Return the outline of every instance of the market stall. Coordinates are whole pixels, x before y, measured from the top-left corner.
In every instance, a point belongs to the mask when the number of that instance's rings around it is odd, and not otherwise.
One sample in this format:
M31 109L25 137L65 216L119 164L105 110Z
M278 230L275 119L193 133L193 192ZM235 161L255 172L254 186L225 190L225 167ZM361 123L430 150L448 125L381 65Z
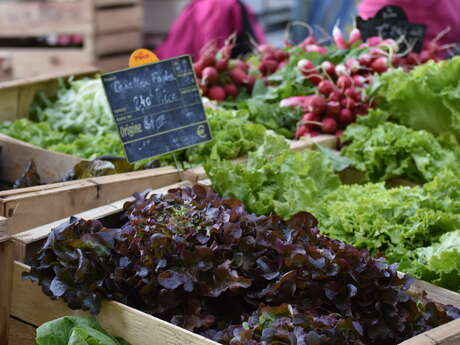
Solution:
M0 193L0 338L5 344L10 328L10 344L51 345L56 334L67 333L66 343L116 345L179 344L264 345L273 344L304 345L456 345L460 340L460 58L443 59L446 48L433 41L419 52L409 50L406 42L378 37L365 38L358 28L345 35L336 27L332 45L323 45L310 34L303 43L277 48L267 44L256 46L251 54L232 58L237 39L230 37L221 48L210 42L196 62L182 56L106 74L90 71L0 86L0 117L1 177L8 187ZM18 343L11 339L17 330L25 336ZM141 59L152 53L144 50L133 54Z

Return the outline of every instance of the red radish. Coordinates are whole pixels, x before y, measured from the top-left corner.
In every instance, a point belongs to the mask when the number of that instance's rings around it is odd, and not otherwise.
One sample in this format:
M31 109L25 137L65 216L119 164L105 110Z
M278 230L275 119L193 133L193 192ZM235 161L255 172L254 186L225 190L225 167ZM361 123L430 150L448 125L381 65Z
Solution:
M256 76L254 75L248 75L246 85L248 91L251 92L256 82Z
M367 45L370 47L374 47L380 45L382 42L382 38L378 37L380 36L375 36L367 39Z
M357 42L362 40L362 38L360 30L356 28L354 28L350 33L349 40L349 44L353 44Z
M346 125L352 122L353 122L354 118L353 113L348 109L342 109L340 112L339 118L342 125Z
M319 85L319 84L323 79L320 74L311 74L306 77L313 85Z
M407 55L406 59L408 63L409 64L413 65L417 65L421 63L420 60L420 55L415 52L411 52Z
M335 90L329 95L328 100L330 101L334 101L338 102L344 97L343 93L338 90Z
M297 139L306 135L308 131L308 128L305 126L301 126L299 127L298 127L295 134L295 138Z
M218 101L224 101L226 98L226 93L223 87L218 85L215 85L210 88L209 89L207 95L210 99Z
M330 134L335 133L337 130L338 126L336 120L330 117L327 117L322 120L322 125L321 127L323 132Z
M264 75L268 75L272 74L277 70L278 66L278 61L270 59L265 60L265 58L261 63L259 67L260 72Z
M311 74L315 69L315 67L313 63L309 60L305 59L303 59L299 61L297 65L298 69L305 75Z
M308 45L304 46L304 50L307 52L317 52L321 54L327 54L328 52L327 48L314 44L310 45Z
M339 77L337 81L337 86L342 90L346 89L352 86L353 81L352 81L351 77L344 75L343 75Z
M431 59L432 59L432 56L430 52L426 50L423 50L420 54L420 59L422 64L425 63Z
M205 54L207 55L203 55L200 60L202 64L203 67L207 67L212 66L215 64L215 58L213 54Z
M311 99L314 95L310 95L308 96L297 96L291 97L281 100L280 105L280 107L299 107L306 108L310 105Z
M351 88L346 89L344 93L345 96L350 98L358 102L362 101L361 100L361 94L358 90L353 87L349 87Z
M230 70L229 75L232 81L238 85L245 84L249 81L248 76L241 68L232 68L234 69Z
M363 87L366 81L366 80L363 76L359 75L356 75L352 76L353 81L353 85L357 87Z
M259 45L258 48L259 52L263 55L271 53L274 53L275 49L272 45L268 44L261 44L263 45Z
M236 97L238 94L238 89L236 85L234 84L228 84L224 86L224 90L225 90L227 96L234 97Z
M325 95L329 95L333 90L334 92L334 84L332 81L328 80L324 80L320 82L318 86L318 91L323 94Z
M72 41L74 45L79 45L83 44L84 40L84 36L82 35L73 35L72 37Z
M215 69L216 67L217 71L222 72L228 69L229 60L227 59L218 59L215 64Z
M345 64L352 73L356 72L360 70L361 66L358 60L358 59L353 58L348 60L347 60Z
M303 115L302 121L306 123L307 125L310 122L320 122L320 120L321 120L319 115L310 112Z
M370 54L371 58L376 58L380 57L384 55L384 52L379 48L373 48L369 51L369 56Z
M336 67L334 64L328 61L324 61L321 65L321 69L326 73L331 76L334 76L336 73L335 69Z
M372 62L372 57L368 54L363 54L358 58L359 64L365 67L369 67Z
M337 101L330 101L327 103L326 110L327 115L332 116L337 116L340 114L341 108L341 104Z
M346 66L342 64L340 64L335 67L335 74L338 76L345 76L349 75L349 72Z
M332 34L333 38L334 41L338 49L347 49L347 44L343 36L342 32L338 26L336 26L338 25L334 26Z
M200 78L202 77L203 66L201 61L194 63L193 66L197 77Z
M364 103L365 104L360 104L360 105L357 109L357 114L364 115L368 113L369 105Z
M249 65L245 62L240 60L236 60L235 62L234 60L233 66L242 70L247 73L249 70Z
M326 102L323 96L319 95L312 95L311 99L310 100L310 105L311 111L316 113L319 114L325 110L326 108Z
M343 130L337 130L335 134L336 138L339 139L341 138L343 134Z
M388 69L388 58L384 56L383 56L374 60L371 65L371 69L376 72L379 73L383 73L387 71Z
M320 133L316 131L310 131L306 134L311 137L316 137L320 135Z
M309 35L304 41L299 44L299 46L305 46L307 45L316 44L316 42L315 38L311 35Z
M202 74L202 79L203 83L208 84L212 84L217 82L218 80L219 75L217 70L213 67L207 67L203 69Z
M276 51L275 54L276 59L280 62L289 59L290 56L289 53L283 50L280 49Z
M347 97L343 99L342 99L341 103L342 107L349 109L355 107L356 103L353 99Z

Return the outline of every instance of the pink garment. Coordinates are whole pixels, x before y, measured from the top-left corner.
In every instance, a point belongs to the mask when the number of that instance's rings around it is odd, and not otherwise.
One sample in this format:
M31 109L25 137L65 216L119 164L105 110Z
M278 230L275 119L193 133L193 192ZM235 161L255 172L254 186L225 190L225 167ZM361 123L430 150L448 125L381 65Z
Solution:
M173 25L167 38L154 52L162 59L190 53L195 59L199 58L202 47L209 42L215 41L220 48L226 39L232 34L236 32L241 33L243 30L243 21L241 8L237 0L193 0L182 12ZM265 43L266 41L264 32L257 22L254 14L248 7L248 12L250 21L257 39L259 43Z
M443 36L439 43L444 44L460 42L460 0L362 0L359 6L359 14L364 20L374 16L383 7L389 5L395 5L399 6L405 10L408 16L410 22L414 23L427 25L427 30L425 44L433 39L449 25L451 30Z

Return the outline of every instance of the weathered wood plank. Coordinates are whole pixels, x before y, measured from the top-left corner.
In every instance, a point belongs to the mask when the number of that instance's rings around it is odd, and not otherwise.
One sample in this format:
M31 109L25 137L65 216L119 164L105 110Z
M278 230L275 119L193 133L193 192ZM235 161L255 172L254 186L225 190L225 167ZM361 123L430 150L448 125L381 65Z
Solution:
M3 344L7 342L9 333L9 320L11 300L12 277L13 271L13 243L5 236L0 234L0 344Z
M103 303L101 312L96 318L107 331L113 335L122 337L133 345L216 345L216 343L166 322L117 302L107 301ZM14 267L13 292L11 310L11 315L34 325L40 325L51 320L68 315L75 315L90 316L86 312L70 310L62 301L53 301L45 296L38 285L21 279L21 273L28 270L28 266L15 262Z

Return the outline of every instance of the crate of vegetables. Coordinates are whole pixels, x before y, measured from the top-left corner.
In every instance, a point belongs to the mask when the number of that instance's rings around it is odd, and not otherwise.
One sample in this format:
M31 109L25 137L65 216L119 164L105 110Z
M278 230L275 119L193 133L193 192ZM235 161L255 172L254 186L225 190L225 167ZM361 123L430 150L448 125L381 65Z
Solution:
M76 217L37 228L14 236L14 240L22 245L24 250L14 265L11 316L20 321L36 326L65 315L85 315L82 310L93 314L107 331L133 344L300 344L427 344L434 339L437 344L455 344L459 339L460 295L413 279L397 271L397 266L387 264L382 257L372 257L368 252L329 238L320 233L316 219L309 213L301 212L284 221L277 216L258 216L248 213L240 200L229 198L222 198L209 187L203 185L185 186L183 182L169 190L164 189L137 194L132 198L80 214Z
M50 73L58 69L64 70L79 67L95 66L103 71L111 71L126 67L130 52L142 45L143 7L143 2L139 0L74 0L58 1L54 0L38 1L1 1L0 6L0 51L10 53L14 77L28 77L45 73Z

